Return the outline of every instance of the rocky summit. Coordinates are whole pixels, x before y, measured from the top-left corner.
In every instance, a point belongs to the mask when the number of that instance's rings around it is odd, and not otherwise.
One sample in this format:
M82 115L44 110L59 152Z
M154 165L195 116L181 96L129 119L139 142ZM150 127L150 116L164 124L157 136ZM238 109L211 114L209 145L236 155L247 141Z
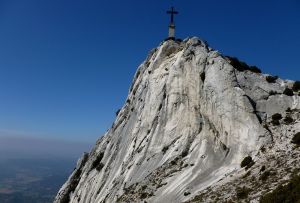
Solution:
M58 193L54 201L55 203L78 202L84 203L143 202L167 203L196 202L259 202L266 194L275 190L277 186L287 184L291 177L299 174L300 162L299 138L300 126L300 83L261 73L257 67L248 65L235 58L224 55L209 47L207 43L195 37L183 40L167 40L151 51L146 59L137 69L125 104L117 113L116 119L112 126L96 143L94 148L80 158L75 169Z

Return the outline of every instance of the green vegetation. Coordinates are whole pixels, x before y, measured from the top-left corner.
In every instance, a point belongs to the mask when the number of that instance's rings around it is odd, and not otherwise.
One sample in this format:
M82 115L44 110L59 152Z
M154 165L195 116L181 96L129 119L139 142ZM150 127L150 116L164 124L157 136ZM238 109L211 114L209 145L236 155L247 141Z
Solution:
M100 162L96 167L97 172L98 171L102 171L101 170L104 166L104 164Z
M284 91L283 90L283 94L284 94L288 96L293 96L294 95L293 90L287 87L286 87Z
M275 83L278 78L278 76L266 76L266 81L270 83Z
M169 148L169 146L164 146L162 149L162 153L163 151L164 155Z
M177 161L176 163L176 160L173 160L169 163L172 165L176 165Z
M269 93L270 95L274 95L279 94L275 91L271 90Z
M201 195L196 195L192 200L192 202L203 202L204 194L199 194Z
M273 115L272 114L272 119L275 120L281 120L282 119L282 115L278 113L277 113Z
M250 168L254 163L251 156L248 156L246 157L242 160L241 165L242 169L244 167L246 167L246 169Z
M140 198L143 199L147 198L148 194L149 193L143 193L145 192L141 193Z
M262 174L260 177L260 180L265 181L266 181L271 174L271 172L270 171L266 171L263 173Z
M282 184L278 186L275 190L262 196L260 200L260 203L299 203L300 201L300 177L299 175L291 178L288 184L284 185Z
M149 197L150 197L155 195L151 192L152 193L142 192L140 195L141 200L142 199L145 199Z
M280 122L278 122L282 119L282 115L278 113L277 113L273 115L272 114L272 119L271 123L274 125L280 125Z
M238 199L243 199L247 198L250 191L250 189L245 187L241 188L237 188L236 191L236 195Z
M288 116L286 116L283 121L284 121L285 124L290 124L294 122L293 118L292 118Z
M102 157L103 159L104 154L102 151L96 158L93 162L90 170L92 170L96 168L96 170L100 171L103 167L104 165L105 164L101 163Z
M184 196L187 196L191 194L190 192L184 192Z
M255 73L261 73L261 71L258 67L254 66L250 66L244 62L242 61L241 61L235 57L226 56L230 61L230 63L233 67L239 71L243 71L248 70Z
M261 70L256 66L249 66L249 70L252 72L259 73L261 73Z
M295 83L293 85L292 90L296 92L299 91L300 91L300 81L295 81Z
M188 155L188 150L184 150L181 154L182 157L184 157Z
M294 144L300 145L300 132L299 132L297 133L293 136L291 143L292 142Z

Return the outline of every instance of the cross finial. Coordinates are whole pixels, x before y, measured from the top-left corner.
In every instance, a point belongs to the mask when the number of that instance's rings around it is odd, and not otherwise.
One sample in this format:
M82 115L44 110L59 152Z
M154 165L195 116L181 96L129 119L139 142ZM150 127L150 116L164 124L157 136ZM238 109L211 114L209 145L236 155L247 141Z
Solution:
M168 39L173 39L174 41L175 37L175 26L174 19L174 15L178 14L177 10L176 12L174 8L175 7L171 7L171 10L167 11L168 12L166 13L171 15L171 19L169 27L169 34Z
M174 24L174 14L178 14L178 12L174 10L174 8L172 5L171 10L167 11L168 12L166 13L171 15L171 19L170 23L173 24Z

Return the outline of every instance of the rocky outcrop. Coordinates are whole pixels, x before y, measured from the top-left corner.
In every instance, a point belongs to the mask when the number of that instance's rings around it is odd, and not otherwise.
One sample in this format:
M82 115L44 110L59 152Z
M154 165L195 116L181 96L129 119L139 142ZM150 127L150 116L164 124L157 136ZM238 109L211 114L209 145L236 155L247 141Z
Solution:
M274 145L278 125L274 129L267 125L273 114L278 113L285 115L287 109L296 112L300 107L300 101L299 92L293 92L294 97L284 94L285 88L292 88L294 81L287 81L277 78L271 82L266 79L267 75L262 74L255 68L243 68L233 67L240 63L232 63L232 58L226 57L211 48L203 41L197 38L189 38L182 42L169 40L164 42L157 48L151 51L146 60L141 64L136 73L127 99L111 128L99 139L91 152L84 156L71 176L58 193L55 202L166 202L179 202L190 201L202 192L210 188L222 185L228 178L240 173L241 169L240 164L244 157L251 156L256 162L260 157L260 151ZM293 115L294 130L300 130L298 123L300 118Z

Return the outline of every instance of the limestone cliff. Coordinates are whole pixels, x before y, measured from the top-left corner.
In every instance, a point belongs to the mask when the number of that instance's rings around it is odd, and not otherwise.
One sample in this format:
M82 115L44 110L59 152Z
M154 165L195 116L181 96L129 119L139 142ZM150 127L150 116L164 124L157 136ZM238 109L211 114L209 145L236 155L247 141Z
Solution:
M281 151L289 148L280 142L282 131L286 131L284 141L288 146L293 133L300 130L299 118L300 100L298 88L292 89L294 82L271 77L261 73L254 67L240 67L236 60L222 55L208 46L205 42L197 38L190 38L183 41L165 41L157 48L151 51L147 58L139 67L135 75L126 101L111 128L98 141L90 153L85 155L79 160L76 168L57 195L55 202L167 202L200 201L199 194L203 193L202 197L206 199L205 203L214 200L209 196L205 196L204 191L211 192L211 188L222 191L220 188L244 174L246 170L241 168L240 163L247 156L251 156L255 163L253 168L258 167L260 162L268 162L265 154L274 154L275 144ZM289 132L282 120L273 121L272 117L275 113L292 118ZM234 198L234 193L227 192L222 194L224 199ZM259 197L258 193L253 193L252 197L253 201Z

